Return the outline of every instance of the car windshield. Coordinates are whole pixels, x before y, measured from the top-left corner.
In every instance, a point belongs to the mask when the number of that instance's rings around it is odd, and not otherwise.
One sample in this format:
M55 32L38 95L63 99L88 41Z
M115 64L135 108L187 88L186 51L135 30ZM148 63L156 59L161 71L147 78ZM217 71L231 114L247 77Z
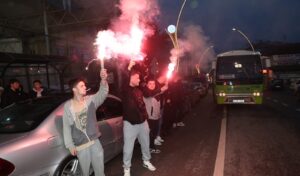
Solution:
M49 114L63 102L68 98L66 97L45 97L43 98L31 99L11 105L0 111L0 133L14 133L27 132L32 130L38 126Z

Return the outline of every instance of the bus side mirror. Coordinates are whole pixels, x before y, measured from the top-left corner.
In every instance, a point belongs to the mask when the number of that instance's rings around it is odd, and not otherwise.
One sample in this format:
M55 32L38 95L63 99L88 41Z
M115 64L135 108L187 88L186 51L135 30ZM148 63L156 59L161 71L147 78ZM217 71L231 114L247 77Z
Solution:
M270 68L271 66L271 60L269 59L267 59L265 60L266 68Z

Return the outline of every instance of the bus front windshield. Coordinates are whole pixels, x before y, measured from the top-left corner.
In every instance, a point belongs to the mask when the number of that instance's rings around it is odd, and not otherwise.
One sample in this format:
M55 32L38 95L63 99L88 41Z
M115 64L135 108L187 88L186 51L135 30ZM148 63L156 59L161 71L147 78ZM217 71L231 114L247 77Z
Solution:
M216 73L217 73L216 77L218 81L225 81L227 80L232 81L237 80L241 81L262 80L262 72L261 74L262 67L260 59L261 58L257 55L250 55L252 56L246 55L248 56L233 56L219 57L217 61L217 68Z

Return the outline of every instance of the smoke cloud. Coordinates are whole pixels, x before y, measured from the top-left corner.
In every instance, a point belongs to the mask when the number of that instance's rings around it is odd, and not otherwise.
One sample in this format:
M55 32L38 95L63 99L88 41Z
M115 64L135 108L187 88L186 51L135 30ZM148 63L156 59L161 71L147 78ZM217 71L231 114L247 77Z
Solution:
M155 21L159 14L160 14L158 5L156 0L121 0L119 5L118 6L122 13L120 17L117 18L112 21L111 29L115 32L119 32L125 34L129 33L130 29L132 25L137 25L144 31L145 37L149 37L149 36L153 35L153 30L148 24L154 21Z
M150 24L152 23L159 14L159 9L156 0L147 1L149 0L121 0L117 7L121 10L121 15L117 18L113 19L110 28L107 30L98 32L97 37L95 44L97 45L97 57L101 59L106 59L114 57L123 56L127 58L138 60L142 60L145 55L141 50L143 42L147 37L151 36L154 32Z
M211 44L209 44L209 39L204 33L201 27L197 25L188 25L183 28L183 32L182 35L183 36L178 39L179 47L176 51L176 49L172 49L171 52L171 57L170 59L172 63L172 58L176 58L176 56L181 59L186 59L187 58L183 56L189 56L191 60L189 63L189 67L195 68L193 67L197 64L199 64L201 69L205 70L209 69L209 65L210 61L214 59L215 54L213 50L213 48ZM183 62L182 60L180 61Z

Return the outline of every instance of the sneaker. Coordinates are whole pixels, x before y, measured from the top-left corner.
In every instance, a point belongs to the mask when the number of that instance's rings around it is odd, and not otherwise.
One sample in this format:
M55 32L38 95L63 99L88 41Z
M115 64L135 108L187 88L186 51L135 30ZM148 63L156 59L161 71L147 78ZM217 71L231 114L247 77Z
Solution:
M158 149L150 149L150 152L156 154L160 153L161 151Z
M162 143L163 142L165 141L159 136L157 136L156 139L157 140Z
M186 126L185 125L183 122L179 122L178 124L177 122L177 126L182 127Z
M173 123L173 128L176 128L177 126L177 124L175 123Z
M143 161L143 167L144 167L150 170L151 171L155 171L156 169L151 163L150 161Z
M130 168L124 168L124 176L130 176Z
M156 145L161 146L163 144L161 142L156 139L154 141L155 146Z

